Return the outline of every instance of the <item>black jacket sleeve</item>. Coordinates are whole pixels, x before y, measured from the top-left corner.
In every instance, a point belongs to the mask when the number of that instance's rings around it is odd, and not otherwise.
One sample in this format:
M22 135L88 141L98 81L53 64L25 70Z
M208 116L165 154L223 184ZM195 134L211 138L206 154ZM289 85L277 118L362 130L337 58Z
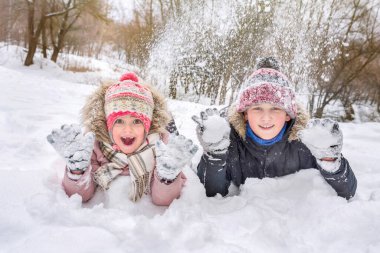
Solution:
M321 166L317 163L316 158L312 155L310 151L304 144L300 142L299 145L302 145L302 147L298 148L301 161L301 169L306 168L317 168L321 173L324 178L331 187L337 192L338 196L345 197L343 198L349 199L354 196L356 191L357 185L357 181L355 176L347 160L342 156L341 161L340 167L335 173L331 173L322 169Z
M218 193L224 196L228 194L228 188L230 184L230 180L228 180L226 170L226 165L227 153L223 154L203 154L203 155L197 169L197 174L201 182L204 186L206 191L206 195L209 197L215 196Z
M353 197L355 194L357 186L357 181L355 176L347 160L343 157L342 156L340 167L336 172L332 173L325 171L318 165L318 168L328 184L332 186L339 196L349 199Z

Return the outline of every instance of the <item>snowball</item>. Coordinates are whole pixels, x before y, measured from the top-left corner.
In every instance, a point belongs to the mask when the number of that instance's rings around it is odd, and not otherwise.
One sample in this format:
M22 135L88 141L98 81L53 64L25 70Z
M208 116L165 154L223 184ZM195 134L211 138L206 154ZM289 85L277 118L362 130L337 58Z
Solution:
M321 126L317 126L308 129L304 129L302 132L302 141L306 144L311 144L316 148L322 149L326 149L333 145L338 145L336 144L340 142L340 136L337 134L331 132L328 128Z
M216 143L222 140L226 133L228 133L230 129L228 122L223 118L217 115L213 115L215 116L209 116L207 120L204 121L204 125L205 129L203 135L203 139L205 142L212 143Z

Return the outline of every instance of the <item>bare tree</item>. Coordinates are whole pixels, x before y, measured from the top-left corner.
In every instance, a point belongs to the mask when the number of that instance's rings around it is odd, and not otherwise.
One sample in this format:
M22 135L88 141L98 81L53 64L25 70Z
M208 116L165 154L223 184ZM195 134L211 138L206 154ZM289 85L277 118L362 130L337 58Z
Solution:
M318 87L318 100L317 109L315 113L315 117L322 117L324 109L327 105L333 101L340 99L345 107L347 119L353 120L353 113L352 104L359 100L363 91L355 88L355 82L370 63L378 57L380 52L380 39L378 31L379 27L378 15L379 9L370 5L368 1L353 0L352 3L351 15L348 20L344 34L341 39L342 43L337 47L340 53L333 62L334 68L330 68L330 77L328 82L321 83Z
M24 63L25 67L33 64L34 53L35 54L40 36L42 31L45 29L46 21L51 18L62 15L74 8L74 5L68 9L64 10L59 10L55 12L48 12L47 7L47 0L41 0L39 1L35 0L24 0L27 6L28 34L28 52ZM37 10L39 13L37 22L35 16Z
M89 14L96 19L106 22L107 20L105 13L103 13L99 1L95 0L79 1L76 3L72 0L67 1L61 1L60 6L65 12L64 14L51 20L50 25L50 33L51 43L53 47L53 52L51 58L52 61L56 62L59 54L65 44L65 40L67 33L75 29L75 25L80 17L85 13Z
M64 39L67 33L71 30L78 19L85 10L89 10L92 15L105 20L105 18L98 9L94 8L94 6L99 6L99 2L95 0L85 0L51 1L47 2L47 0L24 0L27 6L28 20L28 52L25 60L24 65L28 66L33 64L33 60L41 34L43 34L42 38L43 42L43 52L46 57L47 40L46 37L46 25L49 20L50 22L50 37L53 44L53 50L52 60L56 61L58 54L64 45ZM60 27L56 30L54 28L55 23ZM58 18L60 18L60 22L56 22ZM37 12L38 18L35 17ZM55 35L54 31L57 31L56 35ZM55 18L55 21L50 21Z
M37 5L36 1L32 0L32 1L25 0L27 7L28 32L28 52L24 63L25 67L33 64L33 58L36 51L37 47L38 40L41 32L44 28L46 21L47 18L46 13L46 1L42 0L41 7L41 13L39 21L37 27L37 29L35 29L35 19L36 5Z

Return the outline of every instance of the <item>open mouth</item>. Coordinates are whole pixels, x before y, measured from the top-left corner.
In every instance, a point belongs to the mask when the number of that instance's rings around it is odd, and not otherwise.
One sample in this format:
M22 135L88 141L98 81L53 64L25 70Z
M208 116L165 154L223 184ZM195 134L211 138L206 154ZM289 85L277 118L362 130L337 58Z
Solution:
M121 137L121 139L124 145L128 146L133 144L135 140L135 138L133 137Z
M268 130L273 128L274 126L275 125L265 126L260 125L258 126L264 130Z

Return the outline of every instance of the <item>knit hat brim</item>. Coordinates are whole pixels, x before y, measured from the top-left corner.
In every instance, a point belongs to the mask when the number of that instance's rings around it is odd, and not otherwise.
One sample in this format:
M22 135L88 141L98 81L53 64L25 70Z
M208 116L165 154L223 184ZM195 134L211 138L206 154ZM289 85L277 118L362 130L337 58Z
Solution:
M238 99L237 108L237 112L243 112L253 106L265 103L271 104L284 110L291 118L295 118L297 114L297 109L294 91L290 88L285 86L281 86L275 83L266 82L262 82L248 87L242 91Z
M110 134L111 139L112 141L112 129L117 118L128 115L132 116L139 119L143 122L146 133L149 133L151 123L153 114L154 107L154 103L152 94L150 90L143 86L131 80L126 80L124 81L110 86L107 90L105 95L105 99L104 110L105 111L107 128Z

